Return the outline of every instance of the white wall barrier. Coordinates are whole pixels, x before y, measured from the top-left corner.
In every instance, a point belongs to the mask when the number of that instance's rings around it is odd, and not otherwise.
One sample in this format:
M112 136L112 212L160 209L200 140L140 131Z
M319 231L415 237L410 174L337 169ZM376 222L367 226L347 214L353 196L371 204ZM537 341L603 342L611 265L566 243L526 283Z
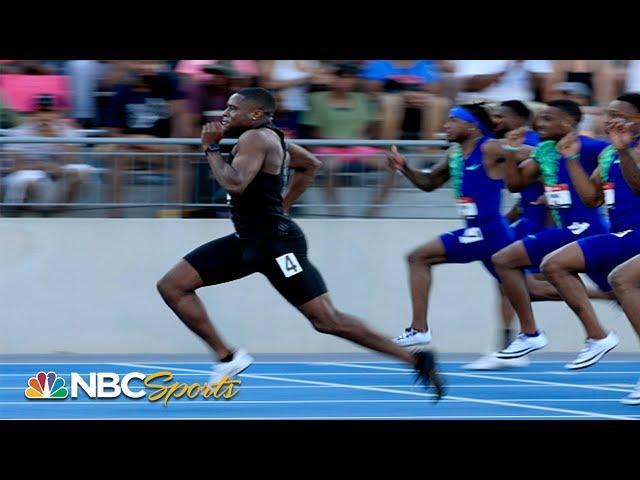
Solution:
M200 244L233 231L229 220L138 219L0 218L0 353L202 353L208 350L165 306L155 288L156 281L185 254ZM431 220L311 219L298 221L307 234L311 259L325 278L336 307L361 317L386 335L398 335L410 322L411 314L405 256L412 248L442 232L461 227L456 220ZM232 283L200 290L201 297L225 339L252 352L340 352L363 351L354 344L315 332L303 316L285 302L260 273ZM495 347L499 322L494 281L479 263L468 265L444 265L435 267L429 318L436 348L443 352L483 352ZM549 334L550 344L545 351L574 352L580 349L585 336L579 322L564 303L550 302L533 306L540 326ZM616 352L637 352L638 342L621 310L605 302L596 302L596 310L604 324L618 332L622 341Z

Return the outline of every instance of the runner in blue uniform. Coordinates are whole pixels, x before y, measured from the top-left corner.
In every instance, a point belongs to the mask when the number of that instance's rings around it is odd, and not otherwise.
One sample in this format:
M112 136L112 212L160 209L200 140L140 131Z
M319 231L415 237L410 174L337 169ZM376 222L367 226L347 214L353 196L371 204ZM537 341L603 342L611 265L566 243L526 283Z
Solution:
M608 279L617 299L631 323L636 334L640 339L640 254L619 265L609 274ZM609 130L613 131L620 128L620 141L612 136L620 162L620 167L625 180L628 185L636 195L640 195L640 145L637 141L638 135L637 124L639 120L636 112L625 125L616 125ZM628 405L640 405L640 379L634 389L621 402ZM635 148L624 148L630 145L635 138ZM638 110L638 105L634 100L634 104Z
M536 120L536 128L542 140L531 154L531 158L521 163L517 163L522 150L523 132L510 137L505 174L505 180L510 191L519 191L540 177L544 184L546 203L551 210L556 226L527 236L495 254L492 260L506 293L518 316L522 331L511 344L497 353L498 358L517 358L544 347L548 342L545 334L537 331L523 269L539 266L544 256L553 251L578 239L608 232L608 223L600 211L584 204L576 191L567 167L570 162L562 153L568 143L577 137L580 141L579 162L584 170L591 174L597 166L598 156L607 145L604 141L576 135L576 128L581 119L580 106L569 100L557 100L548 103L546 108L540 112Z
M487 154L487 145L492 138L492 122L485 108L478 104L453 107L445 127L449 139L457 144L447 152L447 156L427 174L409 166L403 156L393 147L389 157L391 167L401 171L417 188L430 192L451 180L459 212L466 223L466 227L443 234L418 247L408 255L409 277L411 291L413 315L411 326L405 329L404 333L395 339L398 344L411 348L420 348L432 342L427 320L427 310L431 281L431 269L433 265L445 263L467 263L480 260L492 275L497 278L490 259L492 254L514 241L514 233L501 213L501 201L505 161L501 158Z
M527 186L520 192L518 200L505 215L515 233L515 239L519 240L530 234L535 233L545 228L550 219L545 205L537 201L544 193L544 187L540 181L535 181ZM539 135L529 127L531 116L531 112L525 104L518 100L508 100L494 106L490 111L494 127L494 134L497 139L503 139L508 133L521 128L525 129L523 144L535 147L540 141ZM512 328L515 313L499 282L498 285L500 302L499 307L499 314L501 318L501 328L499 338L499 349L507 347L516 336ZM488 370L504 368L524 367L529 364L528 358L500 359L493 352L463 366L463 368L475 370ZM536 280L533 275L540 272L537 268L527 272L527 285L532 296L545 296L554 289L548 289L548 283ZM504 156L503 148L504 140L500 143L495 139L495 155ZM524 155L521 160L525 161L529 155Z
M640 94L631 93L622 95L610 103L606 111L606 128L612 142L599 156L599 165L590 177L585 173L578 160L580 145L577 135L571 136L564 145L563 155L568 158L567 165L574 186L584 204L594 207L605 204L609 215L610 233L583 238L547 255L542 264L542 270L583 324L587 337L584 347L575 360L565 366L569 369L580 369L594 364L618 344L618 337L612 332L608 332L602 327L586 294L584 286L577 273L586 273L597 282L602 291L613 291L606 278L614 268L640 253L640 198L627 183L622 170L619 152L635 149L640 141Z
M544 197L544 186L540 180L528 184L519 194L520 199L505 216L514 230L516 240L521 240L527 236L532 235L553 226L553 220L544 202L539 200ZM508 139L524 135L523 145L534 147L541 141L539 135L527 126L531 113L524 103L517 100L510 100L501 103L492 110L492 119L494 123L496 136L501 140L491 141L495 155L505 155L505 148L509 149ZM532 301L552 300L561 301L561 297L553 285L548 282L537 266L525 269L526 286ZM463 368L475 370L491 370L507 368L524 367L530 363L527 356L506 359L500 358L493 352L483 356L469 364L463 365ZM514 310L500 285L500 311L503 329L501 342L499 349L506 348L513 340L515 335L511 329L514 319ZM587 288L588 298L610 298L610 296L595 288ZM519 154L518 162L525 162L529 157L529 152L524 149Z

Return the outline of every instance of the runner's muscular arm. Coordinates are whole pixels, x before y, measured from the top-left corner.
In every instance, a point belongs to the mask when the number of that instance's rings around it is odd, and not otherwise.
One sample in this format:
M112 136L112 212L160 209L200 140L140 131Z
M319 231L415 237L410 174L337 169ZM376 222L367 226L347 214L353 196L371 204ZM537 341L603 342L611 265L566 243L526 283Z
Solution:
M505 140L492 139L485 142L482 146L482 152L485 169L491 178L498 179L505 178L506 172L506 161L510 152L504 149L506 142ZM527 145L522 145L517 152L514 152L516 164L527 159L533 148Z
M601 185L599 179L599 167L595 169L591 176L586 172L580 163L579 158L581 145L577 132L571 132L561 139L555 148L566 158L566 166L572 182L573 186L583 202L587 207L594 208L602 204L604 198Z
M220 152L207 152L206 156L216 181L230 194L238 195L242 193L257 174L263 166L266 155L266 144L262 133L256 130L250 130L243 133L238 139L235 156L231 165L226 163ZM202 132L201 139L204 149L211 143L216 143L222 138L223 130L220 122L213 122L205 125Z
M507 213L506 212L504 216L510 224L511 223L512 223L519 219L521 215L520 212L521 204L521 200L518 200Z
M519 192L539 177L540 173L539 165L533 160L527 158L533 150L532 147L523 144L526 134L526 128L522 127L508 132L504 140L499 143L504 151L506 161L504 169L504 178L506 186L510 192Z
M289 166L293 171L283 201L283 209L287 213L293 204L311 184L315 176L316 172L322 164L320 160L303 147L290 143L286 145L289 155Z
M450 177L449 165L447 157L433 167L430 172L423 172L406 165L402 168L402 172L414 185L423 190L429 192L438 188L448 181Z
M613 122L610 126L609 133L612 143L616 149L620 160L620 166L624 179L635 194L640 195L640 168L639 163L640 157L637 146L633 148L630 145L634 136L633 129L634 123L619 120Z
M397 149L394 145L391 152L387 154L389 162L391 168L401 171L414 185L423 190L429 192L435 190L446 182L450 177L449 165L448 160L448 155L434 166L430 172L423 172L413 168L408 165L404 157L398 153Z
M618 154L620 159L621 169L626 182L636 195L640 195L640 169L639 162L640 156L637 149L625 148L627 149L619 149Z
M594 208L599 206L603 203L604 197L600 180L600 169L598 166L594 171L590 178L580 164L579 160L567 160L566 162L568 171L573 185L581 200L587 207Z
M520 192L527 186L538 179L540 172L538 163L534 160L530 158L519 164L518 165L517 152L507 152L505 168L505 184L510 192Z

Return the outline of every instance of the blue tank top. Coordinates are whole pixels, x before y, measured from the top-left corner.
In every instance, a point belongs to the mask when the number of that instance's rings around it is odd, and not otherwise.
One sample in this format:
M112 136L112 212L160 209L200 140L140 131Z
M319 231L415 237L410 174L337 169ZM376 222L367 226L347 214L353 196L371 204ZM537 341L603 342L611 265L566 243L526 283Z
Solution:
M571 181L569 173L566 167L566 159L557 152L555 141L548 140L540 142L532 154L532 158L540 165L541 175L544 186L548 205L558 227L566 227L575 222L586 222L592 225L600 224L606 228L607 223L601 211L596 208L589 208L582 202ZM608 144L604 141L580 135L581 148L579 153L581 166L589 176L598 165L598 157Z
M482 145L492 137L483 136L476 144L472 152L467 158L463 157L461 148L457 147L449 157L450 174L453 181L456 198L460 215L466 220L467 226L476 226L502 219L501 212L501 193L504 183L502 179L497 180L489 177L484 166L482 151Z
M611 145L601 152L599 159L600 169L600 179L602 183L605 199L605 204L607 208L612 232L618 232L640 227L640 196L636 195L626 182L622 173L619 157L616 148ZM637 145L640 139L636 139L631 145L632 148Z
M544 228L546 217L546 209L545 205L531 205L531 203L537 200L540 196L544 194L544 187L541 181L535 181L527 186L520 192L521 200L520 206L522 212L520 217L526 218L532 222L537 226L536 228L540 230ZM535 147L540 141L540 137L536 132L529 130L525 134L524 144Z

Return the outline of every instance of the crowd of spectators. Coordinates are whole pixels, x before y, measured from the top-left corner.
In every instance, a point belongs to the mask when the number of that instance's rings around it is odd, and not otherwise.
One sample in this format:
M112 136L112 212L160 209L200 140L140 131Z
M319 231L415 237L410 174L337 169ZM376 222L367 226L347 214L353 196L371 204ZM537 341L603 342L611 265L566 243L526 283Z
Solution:
M262 86L275 92L279 103L274 122L292 139L402 139L435 140L443 138L442 127L452 104L480 100L491 102L518 99L526 102L534 112L543 102L567 97L581 104L585 118L579 128L587 135L603 136L603 107L623 91L640 91L640 61L636 60L172 60L1 60L0 65L0 130L3 135L68 136L92 135L141 138L198 137L202 123L219 119L230 93L249 86ZM97 147L102 156L101 165L87 165L74 156L72 147L53 144L5 145L2 152L0 194L4 203L43 201L62 203L73 201L81 187L98 166L109 181L105 201L118 205L126 194L128 172L141 168L162 171L171 185L170 201L179 204L219 202L224 196L201 161L195 161L190 147L142 144ZM324 183L327 202L332 205L340 204L334 173L360 171L387 171L384 151L366 145L354 147L326 146L315 149L325 167L319 181ZM383 172L384 179L373 203L384 202L395 177Z

